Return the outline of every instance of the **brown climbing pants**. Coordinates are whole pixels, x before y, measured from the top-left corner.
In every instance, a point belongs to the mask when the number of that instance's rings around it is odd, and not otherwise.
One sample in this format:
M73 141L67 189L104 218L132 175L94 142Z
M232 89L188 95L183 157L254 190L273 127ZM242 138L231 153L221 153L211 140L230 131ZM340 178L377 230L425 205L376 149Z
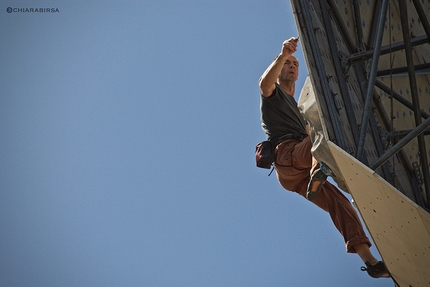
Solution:
M276 171L279 182L285 189L298 193L305 198L308 185L312 171L318 167L318 163L313 157L311 153L312 143L309 136L302 141L295 139L289 139L281 143L276 147L275 152L276 157L275 166ZM324 185L321 191L313 203L329 213L334 224L344 238L347 253L356 253L354 245L361 243L367 243L370 248L371 244L363 229L362 225L356 211L346 197L333 185L327 181Z

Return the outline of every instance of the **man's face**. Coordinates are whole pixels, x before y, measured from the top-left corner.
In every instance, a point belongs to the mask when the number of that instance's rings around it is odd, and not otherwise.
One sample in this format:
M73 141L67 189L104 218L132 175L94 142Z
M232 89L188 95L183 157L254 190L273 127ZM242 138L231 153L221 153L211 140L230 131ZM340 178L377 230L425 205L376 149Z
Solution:
M292 56L290 56L285 62L280 74L279 78L283 81L291 81L295 82L298 78L298 71L299 63L296 57Z

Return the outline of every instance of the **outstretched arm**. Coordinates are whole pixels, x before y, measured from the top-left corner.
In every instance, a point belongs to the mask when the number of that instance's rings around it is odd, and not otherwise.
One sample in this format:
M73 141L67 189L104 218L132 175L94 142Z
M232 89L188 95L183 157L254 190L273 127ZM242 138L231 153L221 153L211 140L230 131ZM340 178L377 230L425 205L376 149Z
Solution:
M275 89L275 84L282 69L287 59L296 51L298 42L298 38L293 37L283 42L281 53L280 53L266 70L260 78L259 82L260 90L261 94L265 97L269 97Z

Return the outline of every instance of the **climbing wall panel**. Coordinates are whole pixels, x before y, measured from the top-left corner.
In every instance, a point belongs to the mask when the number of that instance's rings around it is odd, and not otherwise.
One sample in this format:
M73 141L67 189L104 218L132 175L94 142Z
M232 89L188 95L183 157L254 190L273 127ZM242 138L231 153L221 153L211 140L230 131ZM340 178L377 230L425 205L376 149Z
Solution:
M341 173L357 207L376 245L393 278L399 286L415 287L420 286L430 286L430 215L389 184L385 180L334 144L328 141L328 146L337 165L342 167Z

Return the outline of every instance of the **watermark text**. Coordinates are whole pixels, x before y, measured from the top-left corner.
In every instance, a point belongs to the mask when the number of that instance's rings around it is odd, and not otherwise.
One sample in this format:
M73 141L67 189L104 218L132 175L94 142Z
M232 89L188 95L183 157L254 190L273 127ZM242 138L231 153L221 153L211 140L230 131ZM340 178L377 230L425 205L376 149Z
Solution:
M6 10L7 13L58 13L60 12L58 8L18 8L8 7Z

